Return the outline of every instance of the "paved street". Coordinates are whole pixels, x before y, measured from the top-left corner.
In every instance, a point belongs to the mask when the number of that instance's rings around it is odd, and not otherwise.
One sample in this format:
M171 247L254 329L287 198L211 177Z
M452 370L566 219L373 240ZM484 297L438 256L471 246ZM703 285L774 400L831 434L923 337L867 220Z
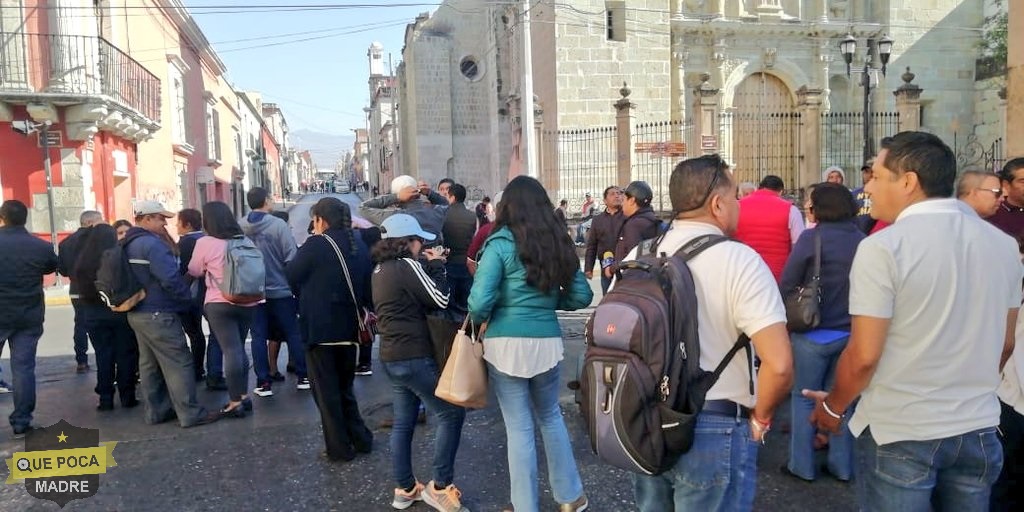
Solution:
M66 511L150 510L187 511L240 510L290 511L295 510L389 510L392 490L387 431L379 423L390 416L390 387L378 366L373 377L357 377L356 390L364 414L376 435L373 453L349 463L331 464L317 457L323 448L318 415L309 391L296 391L294 377L276 387L273 398L255 398L255 413L242 420L230 419L208 426L184 430L174 424L144 425L141 409L96 412L95 373L75 375L71 336L72 314L69 306L54 306L47 309L46 331L39 348L37 425L47 426L63 419L81 427L100 428L100 439L120 441L114 453L118 466L102 476L99 494L87 500L71 502ZM469 412L456 467L457 484L464 493L464 503L471 511L495 511L508 502L504 428L493 396L487 409ZM761 452L757 510L854 510L852 488L825 477L815 484L800 483L778 473L787 453L787 436L780 431L788 421L786 411L780 411L767 447ZM591 453L584 428L569 390L562 393L562 401L592 511L634 511L630 475L600 464ZM587 311L562 314L567 351L562 377L570 379L583 344L582 332ZM57 505L30 497L21 484L0 486L0 511L30 511L57 510ZM414 462L419 478L428 480L433 432L429 425L418 429ZM305 235L309 207L319 196L305 196L291 212L296 236ZM0 458L6 458L24 446L7 428L0 430ZM200 390L200 398L208 408L217 408L226 401L226 393ZM542 468L543 510L554 510ZM12 395L0 395L0 412L5 418L12 409ZM0 363L9 382L9 351ZM354 205L358 200L354 195L339 196ZM410 510L429 510L421 503Z

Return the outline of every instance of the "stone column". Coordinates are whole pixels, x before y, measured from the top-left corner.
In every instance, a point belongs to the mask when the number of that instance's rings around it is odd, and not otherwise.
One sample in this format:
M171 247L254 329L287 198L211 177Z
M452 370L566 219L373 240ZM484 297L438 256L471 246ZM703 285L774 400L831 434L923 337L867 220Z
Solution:
M684 49L682 36L672 36L671 61L671 68L670 97L671 107L670 119L672 123L671 138L673 142L682 142L683 130L683 123L685 119L685 62L688 52Z
M635 118L634 113L636 105L629 100L630 90L625 82L620 90L621 99L614 104L616 111L616 130L617 144L616 148L617 158L617 182L623 186L631 181L631 173L635 150L632 141L632 130Z
M719 89L709 85L710 76L706 73L701 76L701 84L694 90L695 96L695 114L694 118L695 124L695 132L698 136L695 142L700 145L699 152L694 150L688 150L688 154L700 155L718 153L722 142L718 140L719 129L718 125L719 111ZM714 141L714 148L705 147L704 140Z
M1006 122L1006 135L1017 134L1024 128L1024 3L1017 1L1007 2L1009 24L1008 29L1007 95ZM1007 136L1005 157L1010 158L1024 156L1024 137L1016 136Z
M795 184L802 190L811 184L819 182L822 169L821 158L821 116L824 90L816 88L810 89L804 86L797 91L798 101L798 107L801 117L801 128L800 149L802 157L799 173L799 183Z
M916 75L911 72L908 66L905 73L900 76L904 83L897 90L893 92L896 98L896 108L899 115L899 131L914 131L919 130L921 125L920 112L920 97L923 89L912 82Z

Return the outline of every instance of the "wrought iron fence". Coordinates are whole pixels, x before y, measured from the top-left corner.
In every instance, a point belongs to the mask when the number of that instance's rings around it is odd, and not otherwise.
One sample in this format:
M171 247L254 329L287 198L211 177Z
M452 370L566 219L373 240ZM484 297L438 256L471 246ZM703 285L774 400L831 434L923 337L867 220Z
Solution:
M654 193L652 207L658 211L665 212L671 209L669 194L669 178L674 167L679 161L688 157L692 152L689 145L693 143L694 125L688 121L662 121L637 124L632 133L634 149L632 172L632 179L645 181L650 185Z
M746 182L757 183L767 175L776 175L782 178L788 190L797 190L799 182L801 116L798 111L763 113L753 112L722 112L719 117L719 146L723 158L732 164L734 176L739 183Z
M544 130L541 134L541 146L544 156L543 166L545 175L550 176L553 183L557 183L557 199L567 199L570 213L581 212L585 194L589 192L595 200L600 201L603 188L616 183L617 167L617 129L613 126L586 129Z
M954 132L953 143L953 149L956 157L958 172L970 170L984 170L998 173L1006 163L1003 148L1003 138L998 138L991 142L987 147L978 140L976 135L972 134L964 138Z
M862 186L859 170L864 163L864 112L823 112L821 120L821 171L831 166L840 166L845 172L848 186ZM870 116L873 147L876 153L882 138L893 135L899 131L899 112L873 112Z
M0 83L6 86L13 84L33 91L95 96L102 95L137 111L148 119L159 122L160 117L161 81L138 62L102 37L44 34L0 33L0 41L5 45L0 54L0 72L5 73ZM7 47L8 43L15 45L13 50Z

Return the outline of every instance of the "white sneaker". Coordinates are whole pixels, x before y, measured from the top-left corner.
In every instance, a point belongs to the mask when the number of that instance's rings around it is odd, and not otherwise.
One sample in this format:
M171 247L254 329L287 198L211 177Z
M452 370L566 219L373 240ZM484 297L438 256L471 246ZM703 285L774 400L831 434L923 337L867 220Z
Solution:
M308 378L300 378L298 381L296 388L299 390L307 390L311 389L311 387L310 382Z
M254 389L253 393L261 397L266 397L273 396L273 392L271 384L267 382Z

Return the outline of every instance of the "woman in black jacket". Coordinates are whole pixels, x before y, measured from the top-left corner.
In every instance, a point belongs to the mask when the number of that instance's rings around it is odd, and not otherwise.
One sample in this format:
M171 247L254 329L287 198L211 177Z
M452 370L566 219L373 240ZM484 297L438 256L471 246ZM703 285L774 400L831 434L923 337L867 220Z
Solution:
M415 501L422 500L438 510L459 510L461 493L453 484L455 458L460 441L465 412L463 408L445 402L433 395L441 372L433 356L434 352L426 315L433 310L448 308L449 289L445 275L443 248L439 247L423 250L424 241L434 240L436 236L424 230L413 216L398 213L390 216L380 225L384 239L375 246L373 256L376 265L372 277L373 298L381 336L380 357L384 371L392 385L394 418L390 441L393 477L397 483L392 504L395 509L405 509ZM413 435L421 402L436 424L432 480L425 485L415 478L411 464ZM420 264L419 257L426 259L426 264Z
M358 311L370 302L369 284L371 268L369 248L353 233L349 206L334 198L323 198L312 209L313 233L298 250L293 260L286 265L285 272L291 289L299 301L300 328L307 347L306 360L315 400L321 415L326 447L325 456L330 460L350 461L359 453L369 453L372 448L372 434L363 421L352 389L358 349ZM344 259L352 282L347 282L336 247Z
M101 263L103 253L118 243L117 233L114 227L106 224L98 224L88 229L82 239L77 259L70 274L78 284L79 299L87 331L96 351L97 381L95 391L99 396L98 409L102 411L113 410L114 404L115 380L122 407L127 408L135 407L139 403L135 395L136 374L138 366L138 347L134 333L128 323L126 314L113 312L101 299L94 283Z

